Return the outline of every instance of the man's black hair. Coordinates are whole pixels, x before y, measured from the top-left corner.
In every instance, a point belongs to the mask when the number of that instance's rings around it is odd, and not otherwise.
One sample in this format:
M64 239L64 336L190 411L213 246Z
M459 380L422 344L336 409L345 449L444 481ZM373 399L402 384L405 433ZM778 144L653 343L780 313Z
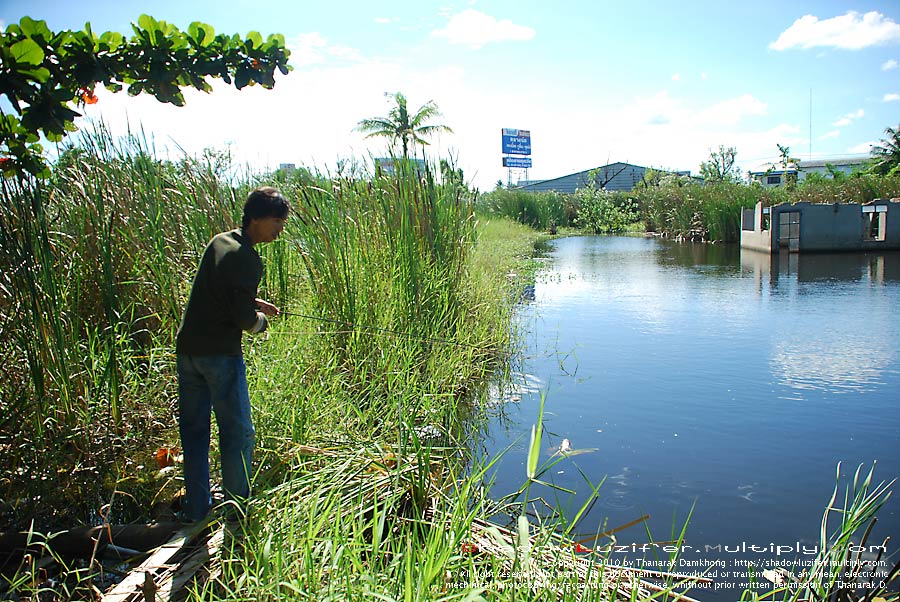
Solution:
M278 190L272 187L266 186L257 189L251 192L246 201L243 210L242 225L242 229L248 228L251 220L268 217L286 218L290 210L290 204Z

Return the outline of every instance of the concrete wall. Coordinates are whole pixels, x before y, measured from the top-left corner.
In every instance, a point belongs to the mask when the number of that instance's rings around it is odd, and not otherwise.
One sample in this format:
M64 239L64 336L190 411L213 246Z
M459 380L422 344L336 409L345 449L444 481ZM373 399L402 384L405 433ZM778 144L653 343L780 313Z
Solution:
M769 230L760 232L748 231L741 231L741 247L761 252L770 253L772 248L771 245L771 235Z
M800 230L800 251L820 252L825 251L859 251L873 249L900 248L900 203L877 203L888 205L885 236L883 241L865 240L865 224L862 205L856 204L812 204L804 202L791 205L782 205L772 208L772 225L777 237L777 225L780 214L789 211L801 211ZM773 247L777 245L777 240L773 237Z
M772 232L768 229L763 229L764 219L764 210L762 202L758 202L754 209L742 209L742 227L740 241L741 247L767 253L771 253L772 247Z
M868 215L863 212L863 204L813 204L806 202L770 207L770 230L762 230L762 205L758 203L751 218L747 209L742 214L741 247L763 251L778 251L780 247L780 225L786 218L783 214L789 212L800 212L798 252L859 251L900 249L900 202L879 199L868 205L886 207L882 240L867 240Z

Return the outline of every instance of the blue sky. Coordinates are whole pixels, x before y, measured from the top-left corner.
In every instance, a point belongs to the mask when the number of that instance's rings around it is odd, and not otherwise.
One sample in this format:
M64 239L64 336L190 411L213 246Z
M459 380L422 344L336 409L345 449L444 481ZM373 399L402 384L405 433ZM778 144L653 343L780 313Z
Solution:
M501 128L530 129L533 153L529 179L547 179L617 161L696 173L713 148L735 146L742 171L777 157L780 143L800 159L863 155L884 136L884 128L900 126L900 3L889 1L702 2L508 1L406 2L209 0L172 2L0 0L0 20L5 25L27 16L46 20L52 29L80 28L89 20L95 32L126 31L142 12L183 27L196 20L211 24L220 33L284 33L292 52L293 73L279 79L274 90L250 89L239 92L220 84L212 94L189 94L184 109L159 104L153 99L97 91L101 102L86 109L87 118L104 117L117 133L140 124L162 148L173 143L193 154L207 147L226 148L260 169L288 162L333 170L337 160L385 155L385 142L352 131L360 119L388 113L387 92L404 91L413 109L434 99L454 133L440 135L427 150L430 158L454 157L470 181L485 191L508 176L501 164Z

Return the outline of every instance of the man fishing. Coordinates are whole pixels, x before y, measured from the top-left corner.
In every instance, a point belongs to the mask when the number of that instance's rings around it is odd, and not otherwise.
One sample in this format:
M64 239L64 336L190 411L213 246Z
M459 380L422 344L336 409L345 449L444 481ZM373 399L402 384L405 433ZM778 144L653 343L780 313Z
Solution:
M276 240L284 228L291 206L278 190L265 186L251 192L244 205L241 227L215 236L207 246L200 261L176 340L177 369L179 393L179 429L184 458L185 495L182 516L183 520L192 522L202 520L212 508L209 469L209 455L211 412L215 412L219 435L222 481L226 501L240 511L249 495L255 432L252 422L246 373L241 346L242 332L259 333L267 328L267 318L280 314L279 308L257 297L258 286L263 274L262 262L254 246Z

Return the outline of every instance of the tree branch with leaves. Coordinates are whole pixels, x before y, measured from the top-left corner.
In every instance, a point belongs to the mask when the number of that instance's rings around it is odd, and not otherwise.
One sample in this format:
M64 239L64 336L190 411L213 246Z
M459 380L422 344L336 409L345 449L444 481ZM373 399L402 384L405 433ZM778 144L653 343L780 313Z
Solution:
M739 181L741 177L740 173L735 164L737 151L734 147L725 147L721 144L718 151L714 151L710 148L710 160L701 163L700 172L700 176L707 182L734 182Z
M94 33L88 22L82 31L51 31L45 22L25 17L17 24L11 24L0 36L0 94L8 101L10 113L0 107L0 162L4 174L28 173L45 176L48 170L39 134L51 142L61 141L66 135L77 130L73 120L81 115L78 108L98 102L94 90L98 84L115 93L127 87L129 96L147 93L166 103L184 106L182 89L189 87L206 92L212 90L208 78L219 78L239 89L256 84L271 89L275 83L275 70L287 75L289 54L282 35L274 34L265 39L256 31L245 36L216 34L213 26L194 21L185 32L168 23L143 14L132 26L134 35L129 38L117 32Z

